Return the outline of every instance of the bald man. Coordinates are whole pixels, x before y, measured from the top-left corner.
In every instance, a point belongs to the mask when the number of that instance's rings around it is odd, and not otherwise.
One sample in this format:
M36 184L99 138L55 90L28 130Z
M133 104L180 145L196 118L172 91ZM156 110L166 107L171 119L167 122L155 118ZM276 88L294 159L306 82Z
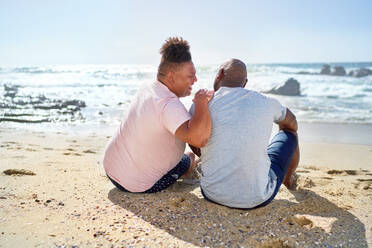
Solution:
M289 188L293 186L295 179L293 175L299 161L299 152L297 134L297 120L290 110L283 106L275 99L263 95L254 91L244 89L248 81L245 63L237 59L231 59L223 64L218 71L214 84L215 95L209 103L209 109L212 122L212 133L206 146L199 149L191 147L194 153L201 157L201 188L203 196L209 201L230 207L237 208L250 209L265 206L273 200L282 184ZM270 142L270 138L272 131L273 123L279 124L279 131ZM193 107L189 112L193 113Z

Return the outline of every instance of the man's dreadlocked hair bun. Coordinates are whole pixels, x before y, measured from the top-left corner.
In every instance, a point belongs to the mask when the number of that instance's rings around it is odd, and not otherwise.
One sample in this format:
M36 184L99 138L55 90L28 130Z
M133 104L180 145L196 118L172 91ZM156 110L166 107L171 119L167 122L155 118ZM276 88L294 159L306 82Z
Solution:
M160 50L160 55L161 53L162 57L161 61L163 62L180 63L187 62L191 61L191 58L190 47L187 41L183 40L183 38L181 37L169 37L163 45Z
M165 76L170 70L174 70L180 65L185 62L189 62L192 60L190 51L190 47L187 41L180 37L169 37L162 46L160 50L160 54L162 55L160 64L158 68L158 77Z

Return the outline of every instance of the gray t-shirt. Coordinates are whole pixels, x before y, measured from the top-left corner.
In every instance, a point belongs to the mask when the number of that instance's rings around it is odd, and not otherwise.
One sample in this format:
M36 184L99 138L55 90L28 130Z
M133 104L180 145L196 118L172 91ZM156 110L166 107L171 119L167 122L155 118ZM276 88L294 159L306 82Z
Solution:
M208 143L205 147L201 148L202 173L201 180L201 186L206 196L210 199L216 202L227 206L239 208L252 208L267 200L272 194L276 185L276 177L274 173L270 168L270 161L267 152L267 147L269 143L273 125L273 122L280 122L285 118L286 112L286 108L275 99L267 97L257 92L244 89L239 87L233 88L225 87L221 87L215 94L209 105L212 123L212 133ZM193 112L193 106L190 111Z

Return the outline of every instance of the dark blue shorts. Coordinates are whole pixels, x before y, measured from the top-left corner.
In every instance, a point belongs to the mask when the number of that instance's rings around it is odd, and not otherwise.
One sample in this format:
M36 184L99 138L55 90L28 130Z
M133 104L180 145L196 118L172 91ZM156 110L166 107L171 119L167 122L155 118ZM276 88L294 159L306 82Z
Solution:
M294 153L295 153L298 142L297 136L290 132L281 131L274 136L271 142L268 147L267 151L271 162L271 168L274 172L277 178L277 183L274 191L271 197L267 200L261 204L255 207L256 208L265 206L271 202L274 199L278 192L280 187L281 186L289 168L290 163Z
M251 209L262 207L268 204L274 199L278 192L280 187L282 184L289 167L292 158L298 144L298 140L296 136L290 132L281 131L274 136L272 140L267 149L267 152L271 162L271 168L274 172L277 178L277 181L275 189L272 195L269 199L255 207ZM201 189L202 194L206 200L210 201L215 203L215 202L207 198Z
M190 167L191 163L190 157L184 154L180 162L172 169L160 179L149 189L145 191L139 193L155 193L163 190L167 188L176 182L181 176L185 174ZM128 192L130 192L118 183L107 175L111 182L119 189L123 191Z

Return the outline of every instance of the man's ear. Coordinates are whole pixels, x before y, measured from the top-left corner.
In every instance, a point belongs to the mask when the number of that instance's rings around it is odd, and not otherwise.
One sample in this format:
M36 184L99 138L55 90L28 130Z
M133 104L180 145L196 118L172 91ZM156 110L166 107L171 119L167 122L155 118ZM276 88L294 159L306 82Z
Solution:
M216 76L214 83L214 91L217 91L220 87L220 83L221 81L224 77L224 71L222 67L221 70L220 68Z
M218 72L216 79L219 81L220 81L224 78L225 74L224 75L224 70L222 67Z
M167 81L174 82L174 74L172 70L169 70L166 75L166 78L169 80Z

